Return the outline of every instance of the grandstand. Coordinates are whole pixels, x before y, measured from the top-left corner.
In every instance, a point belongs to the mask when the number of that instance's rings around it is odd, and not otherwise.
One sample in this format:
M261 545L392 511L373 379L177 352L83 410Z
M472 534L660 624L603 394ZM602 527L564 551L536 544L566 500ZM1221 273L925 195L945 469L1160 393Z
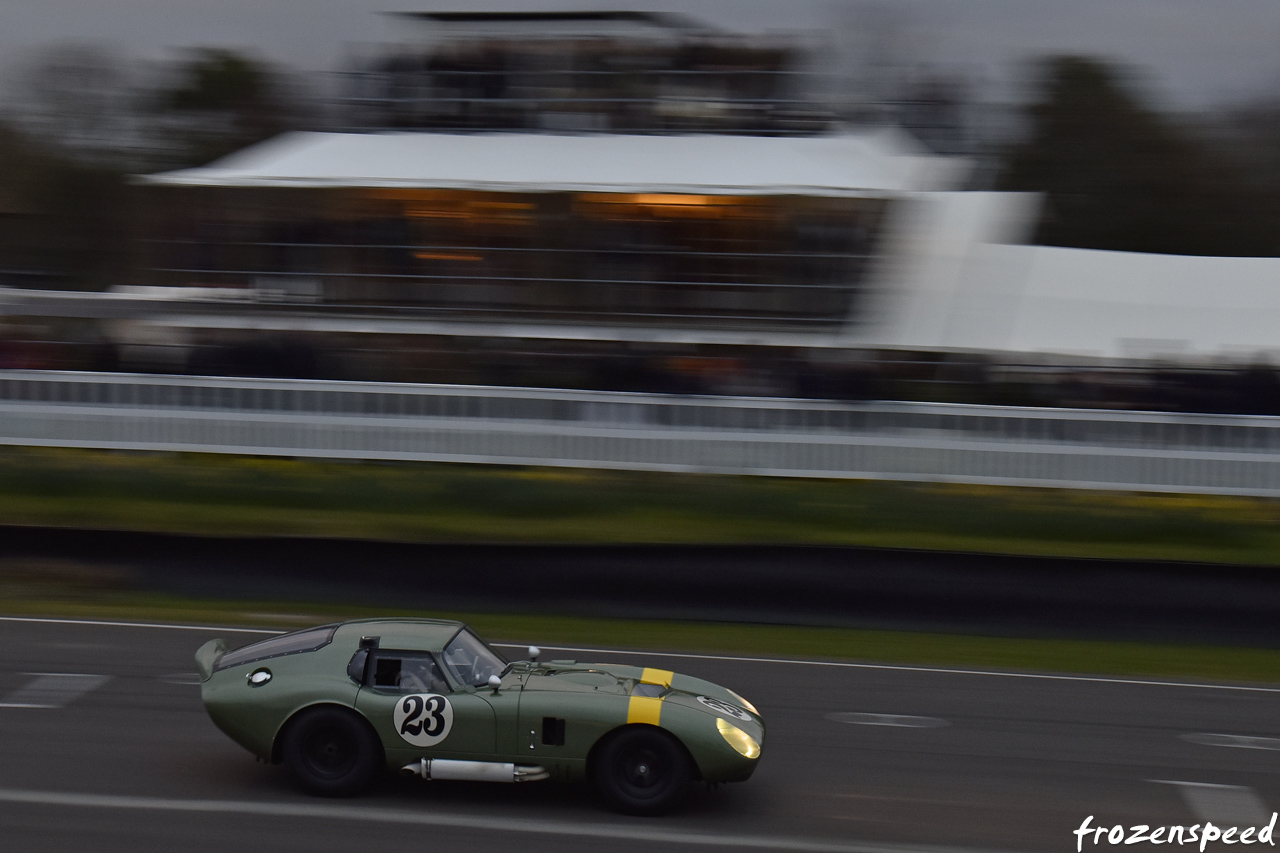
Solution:
M345 72L346 93L340 101L347 129L507 130L636 133L704 132L784 135L809 134L830 129L833 115L811 96L813 74L805 68L805 53L790 40L726 33L679 14L628 11L520 12L467 11L395 13L396 35L390 43L379 45Z
M921 154L897 133L874 133L812 138L594 135L296 134L270 142L215 165L149 177L156 223L149 230L154 284L252 289L261 299L300 298L320 306L383 309L457 320L705 330L827 331L844 325L856 304L888 200L900 194L953 187L963 174L963 163Z
M1280 259L1173 257L1028 246L1037 200L1023 195L965 191L971 163L931 152L900 129L791 123L802 61L784 44L715 32L680 17L634 13L464 13L398 16L398 36L355 62L349 81L362 95L344 100L349 131L287 134L202 167L139 178L141 278L99 295L0 287L0 365L687 392L1280 412L1269 363L1280 356Z

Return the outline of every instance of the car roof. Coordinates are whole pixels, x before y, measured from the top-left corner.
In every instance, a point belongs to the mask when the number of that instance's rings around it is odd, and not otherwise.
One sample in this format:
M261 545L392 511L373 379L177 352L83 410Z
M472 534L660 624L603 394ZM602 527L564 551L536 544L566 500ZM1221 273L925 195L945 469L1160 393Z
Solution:
M338 627L334 638L351 639L357 640L361 637L379 637L379 647L384 648L439 652L466 624L459 621L451 620L405 617L391 618L374 618L349 621Z

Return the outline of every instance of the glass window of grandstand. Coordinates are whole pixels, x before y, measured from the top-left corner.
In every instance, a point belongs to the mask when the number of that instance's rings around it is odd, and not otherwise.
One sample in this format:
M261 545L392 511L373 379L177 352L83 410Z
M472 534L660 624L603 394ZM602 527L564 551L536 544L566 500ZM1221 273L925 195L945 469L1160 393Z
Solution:
M685 132L800 134L819 132L830 124L832 116L809 97L812 84L800 46L780 39L701 35L664 23L664 17L631 13L630 25L593 33L580 27L600 23L601 13L584 13L579 21L567 23L559 12L560 26L574 28L576 35L540 29L536 23L514 21L504 35L450 33L428 45L388 46L345 70L342 118L352 129L427 128L442 130L507 129L648 133Z
M169 198L150 230L151 269L157 284L250 290L258 301L307 302L431 311L435 314L561 323L692 324L727 327L764 326L810 329L845 322L855 307L886 203L882 199L853 197L747 196L658 193L473 192L449 190L156 188Z

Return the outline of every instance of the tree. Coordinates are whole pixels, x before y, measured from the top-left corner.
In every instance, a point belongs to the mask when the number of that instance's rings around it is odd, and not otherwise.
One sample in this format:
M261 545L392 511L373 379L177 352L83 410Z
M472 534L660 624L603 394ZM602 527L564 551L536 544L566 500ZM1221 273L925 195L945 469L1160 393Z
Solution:
M135 208L148 200L128 185L128 173L203 163L300 124L304 113L276 71L228 50L200 50L172 68L170 84L141 87L139 69L92 45L57 45L40 53L19 80L21 87L12 115L0 123L0 282L55 288L99 289L133 280L131 237Z
M1235 255L1268 255L1276 253L1274 209L1264 192L1249 183L1247 176L1205 140L1143 104L1123 85L1117 72L1099 61L1067 56L1045 62L1039 99L1027 109L1030 131L1026 140L1006 151L997 181L999 189L1044 192L1045 208L1036 240L1041 244L1090 248L1176 254Z
M1265 194L1268 208L1262 222L1270 228L1275 254L1280 254L1280 98L1273 96L1234 106L1224 111L1215 123L1215 128L1219 130L1216 141L1240 169L1247 170L1251 181Z
M286 84L281 74L261 62L226 49L204 48L195 51L175 69L177 78L172 85L157 89L151 98L153 110L165 126L164 136L172 142L175 161L182 165L202 164L305 123L306 111L301 101Z
M31 139L55 146L63 153L85 163L126 168L137 164L142 151L133 66L106 48L95 44L70 42L50 46L39 51L28 61L21 64L16 75L16 90L9 121Z
M127 280L130 273L129 226L130 197L123 172L113 167L85 161L46 141L36 141L15 130L0 125L0 276L7 283L64 289L101 289Z

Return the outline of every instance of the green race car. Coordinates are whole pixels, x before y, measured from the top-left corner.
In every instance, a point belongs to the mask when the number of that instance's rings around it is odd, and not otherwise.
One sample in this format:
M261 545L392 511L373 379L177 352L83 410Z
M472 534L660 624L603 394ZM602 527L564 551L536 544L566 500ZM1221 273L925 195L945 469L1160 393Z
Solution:
M590 779L613 807L632 814L657 814L673 806L692 779L715 783L746 780L756 768L764 739L764 721L752 705L734 692L706 681L660 669L558 660L538 661L538 649L530 648L529 660L508 662L461 622L404 618L361 620L312 628L267 639L229 652L221 639L208 642L196 652L205 707L217 727L263 760L284 764L304 789L320 795L351 796L368 788L386 767L427 778L508 782Z

